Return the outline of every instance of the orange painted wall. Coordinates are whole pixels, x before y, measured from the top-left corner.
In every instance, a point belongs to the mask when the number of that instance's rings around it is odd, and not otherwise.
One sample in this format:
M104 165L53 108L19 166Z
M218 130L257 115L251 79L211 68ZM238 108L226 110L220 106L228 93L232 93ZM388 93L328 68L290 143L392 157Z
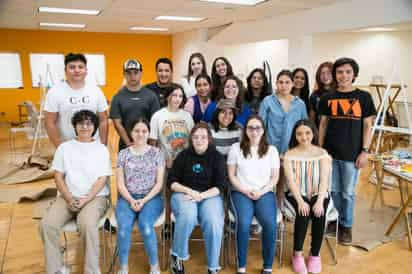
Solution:
M31 100L36 104L40 103L40 92L39 88L32 88L31 74L29 60L29 53L61 53L66 54L70 52L97 53L105 55L106 69L106 85L102 88L107 98L111 99L121 85L123 80L122 71L122 65L125 60L132 57L136 58L142 63L143 69L142 83L147 83L155 80L155 62L160 57L172 57L172 39L170 35L121 34L109 33L101 33L57 31L18 30L4 29L0 29L0 52L16 52L20 54L22 68L24 89L0 89L0 112L5 112L7 121L18 121L18 113L17 104L25 100Z

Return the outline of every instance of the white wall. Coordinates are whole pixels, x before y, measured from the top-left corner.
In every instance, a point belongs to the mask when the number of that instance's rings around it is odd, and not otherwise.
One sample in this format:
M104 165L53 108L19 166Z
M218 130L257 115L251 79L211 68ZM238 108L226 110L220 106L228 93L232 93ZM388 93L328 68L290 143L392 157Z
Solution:
M397 24L412 21L412 0L346 0L344 1L336 1L335 4L322 6L318 8L311 9L260 20L244 22L235 22L224 30L212 38L213 42L221 44L246 43L289 38L292 35L296 36L309 35L316 33L334 32L338 31L393 24Z
M412 61L412 32L368 32L356 33L352 32L342 33L332 33L318 34L313 36L313 43L312 70L315 71L317 66L324 61L329 60L335 60L336 58L345 56L354 58L360 64L360 72L356 84L361 85L369 85L374 75L379 75L383 76L385 82L390 80L394 65L398 66L400 73L396 75L394 82L399 83L401 79L406 84L410 87L408 94L410 103L412 100L412 91L411 93L412 77L411 67Z
M324 61L329 60L333 61L337 58L345 56L355 58L360 64L360 75L355 84L362 85L368 85L371 81L373 75L382 75L387 82L391 75L394 64L399 64L401 78L404 83L409 85L408 98L412 103L412 74L411 70L412 58L412 31L404 32L357 32L341 32L317 34L312 36L311 61L309 67L303 65L309 71L312 85L317 66ZM205 55L209 74L213 59L218 56L224 56L228 58L233 66L235 73L244 79L253 68L262 65L262 60L268 60L272 68L273 77L280 69L287 68L292 58L287 54L290 47L287 40L276 40L252 43L219 46L210 42L205 41L204 36L195 31L177 34L173 36L173 57L175 65L175 80L179 79L182 75L186 74L188 58L192 52L199 51ZM396 77L395 82L399 82L400 78Z
M263 60L267 60L271 67L273 76L279 71L288 67L288 40L277 40L221 46L211 43L206 42L203 35L198 33L202 31L191 31L189 32L179 33L173 36L173 44L174 79L177 80L187 73L188 60L191 53L198 51L204 55L207 63L207 68L209 75L211 72L211 66L214 59L219 56L225 56L231 62L235 74L244 80L252 69L258 67L262 67Z

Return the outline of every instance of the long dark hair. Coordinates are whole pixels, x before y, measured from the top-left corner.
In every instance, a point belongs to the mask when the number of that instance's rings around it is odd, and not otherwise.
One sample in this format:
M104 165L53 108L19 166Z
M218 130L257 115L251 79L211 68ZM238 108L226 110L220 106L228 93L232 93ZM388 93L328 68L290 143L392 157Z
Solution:
M299 145L299 143L296 137L296 133L297 129L301 126L306 126L310 128L312 132L313 136L312 142L310 142L314 145L318 145L318 132L315 125L310 120L306 119L302 119L296 122L292 131L291 138L289 144L289 149L291 149Z
M259 142L258 149L258 154L259 158L261 158L266 155L269 149L269 145L267 141L266 131L264 123L261 117L257 115L254 114L249 117L246 122L243 131L242 135L242 139L240 143L240 148L242 151L244 157L246 158L250 155L251 157L251 147L249 138L246 133L247 129L248 122L254 119L258 120L261 124L263 132L263 134Z
M215 100L217 96L220 92L222 85L223 82L221 78L217 73L216 66L216 64L218 60L222 60L226 65L227 66L226 77L234 75L233 71L232 66L226 57L218 57L213 61L211 73L212 81L212 90L211 94L212 100Z
M193 71L191 67L191 62L193 58L199 58L203 66L201 73L202 74L207 74L206 62L204 57L201 53L197 52L192 54L191 55L189 58L188 67L187 80L189 81L191 76L193 75Z
M251 85L252 78L255 73L260 73L263 79L263 84L261 92L259 98L261 100L268 95L270 95L269 88L268 90L269 85L268 80L264 71L260 68L254 68L250 73L247 78L247 89L245 95L245 101L250 102L253 98L253 89Z
M292 72L293 78L293 80L295 76L298 72L302 72L303 73L305 78L304 82L304 86L302 88L299 93L299 97L305 102L305 104L308 102L309 98L309 81L308 74L306 70L302 68L297 68ZM292 92L293 94L296 89L296 87L293 87Z
M333 63L329 61L327 61L322 63L321 63L317 69L315 77L316 83L316 90L313 91L316 92L321 92L325 91L325 86L323 82L321 80L321 73L322 69L326 67L327 68L330 70L331 76L332 74ZM336 85L335 81L332 76L332 81L330 85L329 90L333 90L336 86Z
M238 109L239 112L241 113L243 109L243 105L245 89L244 90L243 82L237 77L233 75L231 76L227 76L224 81L222 85L222 87L219 93L216 98L216 101L219 101L221 99L225 99L224 92L224 87L229 80L234 80L239 90L238 95L237 95L235 104Z
M219 121L218 117L219 115L224 109L217 108L213 115L211 122L211 125L214 130L214 131L218 132L220 129L219 125ZM239 129L239 126L236 121L237 116L236 111L235 109L232 109L233 113L233 119L231 123L227 126L228 131L231 131Z

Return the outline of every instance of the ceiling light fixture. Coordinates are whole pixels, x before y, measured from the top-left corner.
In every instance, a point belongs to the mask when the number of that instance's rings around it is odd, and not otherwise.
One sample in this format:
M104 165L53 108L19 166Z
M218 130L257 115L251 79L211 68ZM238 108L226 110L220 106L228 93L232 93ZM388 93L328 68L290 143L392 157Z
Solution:
M353 31L356 32L383 32L394 31L398 30L396 28L380 27L372 27L370 28L366 28Z
M225 4L239 5L250 6L254 6L263 2L265 2L268 0L200 0L198 1L209 2Z
M157 20L161 20L178 21L184 21L197 22L205 20L207 18L201 17L195 17L177 16L158 16L153 19Z
M54 23L40 22L40 27L54 27L71 28L85 28L86 25L84 24L74 24L58 23Z
M96 15L100 14L101 11L99 10L95 10L77 9L60 8L46 7L39 7L38 10L39 12L52 13L57 13L72 14L91 15Z
M168 29L167 28L153 27L139 27L136 26L128 28L131 30L146 31L168 31Z

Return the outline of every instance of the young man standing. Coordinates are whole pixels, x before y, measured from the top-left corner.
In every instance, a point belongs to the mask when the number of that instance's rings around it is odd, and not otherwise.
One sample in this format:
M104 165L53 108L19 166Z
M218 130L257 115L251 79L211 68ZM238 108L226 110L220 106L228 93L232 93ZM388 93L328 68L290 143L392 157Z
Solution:
M123 66L123 71L126 81L126 85L121 88L112 100L110 114L110 118L113 119L115 128L120 137L119 146L119 151L131 145L132 141L127 132L133 121L139 118L144 118L149 121L154 113L160 108L157 96L149 89L145 87L141 87L142 66L138 60L134 59L127 59Z
M156 82L151 83L145 86L155 92L158 97L160 105L161 108L166 106L167 105L167 101L165 97L165 93L167 93L167 87L171 85L172 83L172 79L173 67L172 62L170 59L166 58L161 58L157 60L156 65L156 72L157 78Z
M45 125L50 140L54 145L57 148L62 142L76 138L75 132L70 122L74 113L82 109L87 109L97 114L100 121L99 130L96 139L100 139L100 143L107 144L108 132L108 124L107 111L108 107L106 99L99 87L87 84L85 80L87 73L87 60L83 54L68 53L65 57L65 67L66 81L54 85L47 93L45 101Z
M348 58L340 58L333 63L332 76L337 84L337 88L336 92L329 93L321 97L319 108L321 119L319 129L319 142L329 153L333 157L332 180L332 198L335 206L339 213L339 232L338 239L341 244L347 245L351 243L352 239L352 233L353 217L355 198L355 187L359 177L360 169L367 165L368 157L368 148L371 138L371 130L376 110L371 95L367 92L358 89L352 85L359 73L359 67L355 60Z

